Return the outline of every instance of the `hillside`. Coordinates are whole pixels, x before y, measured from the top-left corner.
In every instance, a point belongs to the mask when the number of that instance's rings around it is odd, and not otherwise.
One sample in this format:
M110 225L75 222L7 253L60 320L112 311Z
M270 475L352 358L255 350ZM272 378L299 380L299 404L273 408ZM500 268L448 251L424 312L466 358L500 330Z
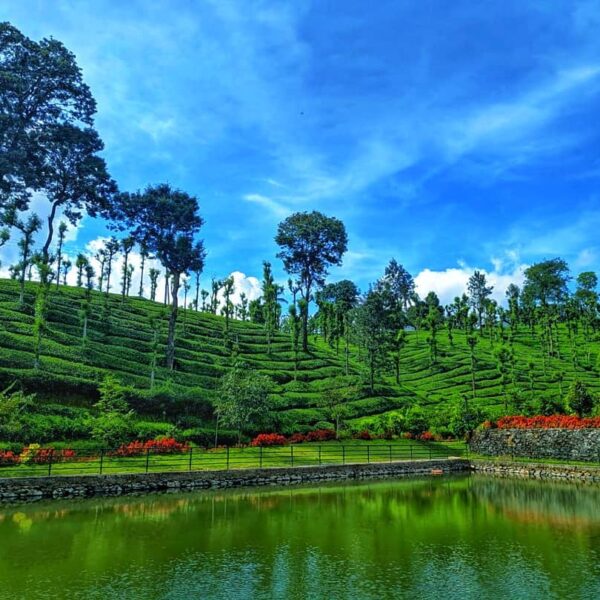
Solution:
M89 326L89 338L86 348L82 350L79 312L83 290L69 287L53 288L50 299L49 328L43 343L41 369L33 369L33 307L36 284L28 284L25 307L19 306L17 283L0 279L0 387L4 388L16 381L28 391L36 393L39 401L53 407L89 408L97 399L97 385L108 372L140 392L133 406L143 418L154 421L157 411L155 397L145 403L150 385L150 358L152 354L152 317L164 316L158 353L159 365L163 355L166 326L165 306L148 300L129 298L124 303L118 295L110 295L110 328L103 327L101 319L105 296L92 292L93 313ZM300 355L295 379L293 355L289 335L276 335L269 356L264 331L259 325L232 320L230 338L242 360L272 378L274 385L271 398L278 428L285 432L304 430L325 419L326 415L317 405L324 390L341 382L332 378L344 375L344 359L342 350L338 355L319 338L311 337L310 353ZM464 333L455 330L453 346L444 331L438 334L439 356L437 364L431 366L424 332L410 332L401 360L401 383L396 385L391 375L381 378L372 395L365 385L348 404L350 427L370 426L379 416L419 404L434 413L453 400L472 396L470 356ZM178 409L209 425L210 403L218 391L219 379L233 362L223 338L224 317L189 310L180 312L176 370L173 374L159 367L156 373L155 395L157 390L167 397L170 392L187 400L178 405L160 406L161 420L182 421ZM544 360L538 339L522 326L514 341L514 387L520 389L522 398L561 397L575 378L582 379L595 393L600 393L600 382L596 368L600 344L595 340L588 345L580 332L572 343L565 328L560 329L559 342L560 357ZM492 343L482 338L476 348L476 404L492 414L502 412L505 399ZM350 374L358 378L364 369L357 359L357 349L351 349Z

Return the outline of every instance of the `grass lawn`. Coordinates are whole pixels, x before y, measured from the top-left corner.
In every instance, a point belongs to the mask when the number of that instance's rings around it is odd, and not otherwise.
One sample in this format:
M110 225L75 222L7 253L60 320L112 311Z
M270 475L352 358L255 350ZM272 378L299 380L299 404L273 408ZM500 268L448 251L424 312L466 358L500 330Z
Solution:
M312 443L263 448L252 447L208 450L192 446L187 453L170 455L156 455L151 453L141 456L124 458L120 457L92 455L81 453L68 461L49 465L30 464L0 467L0 477L44 476L129 473L215 470L252 468L293 467L336 464L362 464L463 456L467 453L464 442L429 443L409 440L377 440L366 442L352 440L347 443L338 442Z

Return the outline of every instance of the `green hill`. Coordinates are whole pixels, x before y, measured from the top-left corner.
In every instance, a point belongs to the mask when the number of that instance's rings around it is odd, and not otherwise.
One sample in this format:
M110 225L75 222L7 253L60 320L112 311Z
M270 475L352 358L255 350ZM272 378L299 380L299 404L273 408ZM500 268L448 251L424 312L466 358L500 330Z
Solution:
M271 377L274 384L271 397L276 427L284 433L306 430L327 419L325 411L317 406L325 389L344 385L345 363L342 349L339 353L312 335L309 353L300 355L296 373L289 335L277 334L268 355L265 331L258 325L239 321L230 322L229 348L224 340L224 317L182 309L179 320L175 372L169 372L158 366L154 391L150 391L150 364L153 340L152 317L158 317L163 324L158 349L159 365L163 357L166 328L165 308L161 303L110 295L110 326L103 325L104 295L92 291L92 311L86 348L82 348L79 310L84 293L82 289L63 287L51 291L48 319L49 326L43 342L41 368L33 369L33 306L37 285L28 283L24 307L19 304L17 282L0 279L0 390L17 381L27 392L35 392L46 413L75 418L79 411L87 411L98 398L97 386L107 373L113 373L122 383L132 387L130 400L141 421L171 421L182 427L209 426L211 422L211 402L218 393L219 379L232 364L231 351L237 352L243 361ZM400 359L401 382L396 385L392 374L381 376L372 394L367 384L354 387L355 396L348 401L348 425L353 428L372 427L382 415L393 414L419 403L433 416L443 407L465 396L471 399L471 359L464 332L454 330L451 345L445 330L438 334L438 361L432 366L424 333L410 332ZM502 412L505 400L519 389L521 401L532 402L544 397L559 398L575 378L584 381L594 393L600 393L600 382L596 368L600 346L597 340L586 342L582 332L571 339L565 327L559 327L559 355L544 359L538 337L522 326L514 339L514 372L505 397L494 352L500 344L483 338L476 346L476 398L473 402L493 416ZM351 349L349 375L358 380L365 373L356 348Z

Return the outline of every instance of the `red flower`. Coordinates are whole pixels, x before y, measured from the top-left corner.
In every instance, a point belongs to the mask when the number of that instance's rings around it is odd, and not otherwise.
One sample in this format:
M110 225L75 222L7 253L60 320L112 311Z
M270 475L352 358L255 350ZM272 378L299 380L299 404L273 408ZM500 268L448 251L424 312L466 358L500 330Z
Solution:
M275 433L263 433L258 435L252 440L251 445L255 447L264 446L279 446L287 444L287 439L283 435Z
M600 417L590 417L584 418L576 416L564 415L553 415L551 416L535 416L531 417L519 416L509 416L500 418L495 425L500 429L577 429L600 428Z
M322 442L336 439L335 438L335 431L328 429L320 429L309 432L306 436L306 442Z

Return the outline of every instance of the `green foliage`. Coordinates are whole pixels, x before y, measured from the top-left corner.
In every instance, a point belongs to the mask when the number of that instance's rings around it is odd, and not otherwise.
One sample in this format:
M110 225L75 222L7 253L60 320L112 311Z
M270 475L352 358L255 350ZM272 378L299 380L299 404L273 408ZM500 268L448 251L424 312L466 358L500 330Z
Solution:
M272 387L272 384L268 377L251 369L246 365L238 363L223 377L219 396L215 401L215 409L216 413L225 426L238 430L238 439L251 428L264 423L268 416L269 407L268 394Z
M589 416L593 411L596 401L595 395L591 394L586 385L577 379L571 386L567 395L566 402L569 409L580 417Z

